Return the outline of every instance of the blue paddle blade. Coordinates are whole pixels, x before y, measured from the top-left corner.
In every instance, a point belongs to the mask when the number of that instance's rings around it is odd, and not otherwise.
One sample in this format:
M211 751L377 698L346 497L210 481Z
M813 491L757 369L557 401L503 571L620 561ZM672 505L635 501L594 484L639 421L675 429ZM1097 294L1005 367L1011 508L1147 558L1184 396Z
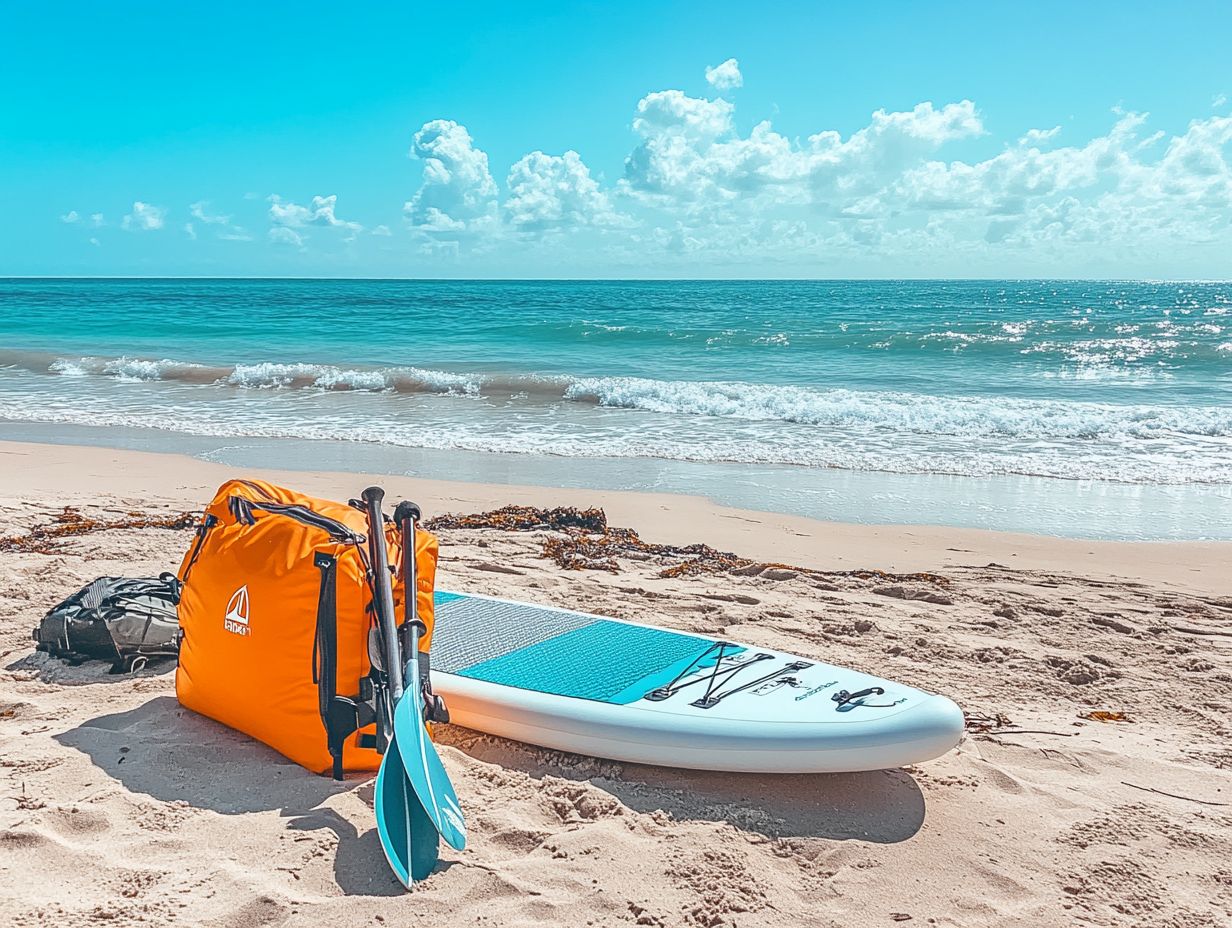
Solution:
M378 771L374 796L374 810L380 843L390 866L399 881L408 889L412 885L410 844L412 831L410 791L400 756L396 750L387 750Z
M449 845L458 850L464 849L466 841L465 821L454 789L423 722L422 701L416 674L411 674L404 694L394 709L394 739L409 781L424 810L440 835Z
M378 771L374 797L374 809L380 841L387 860L398 879L405 887L411 888L413 882L425 879L433 872L439 860L439 835L435 825L415 796L405 773L400 755L396 749L388 750Z
M434 823L410 789L409 782L404 779L410 811L410 825L411 829L410 852L411 874L413 880L418 881L426 879L435 869L439 861L440 836Z

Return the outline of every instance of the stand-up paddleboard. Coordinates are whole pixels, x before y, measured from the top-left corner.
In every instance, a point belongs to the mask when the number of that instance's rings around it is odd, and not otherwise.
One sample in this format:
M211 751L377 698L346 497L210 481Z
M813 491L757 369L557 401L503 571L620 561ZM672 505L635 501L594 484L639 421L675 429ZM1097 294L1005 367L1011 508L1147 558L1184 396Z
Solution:
M934 759L959 744L964 716L952 700L855 671L769 649L530 603L437 591L431 665L433 688L446 697L453 722L476 730L545 747L628 762L721 771L794 773L875 770Z

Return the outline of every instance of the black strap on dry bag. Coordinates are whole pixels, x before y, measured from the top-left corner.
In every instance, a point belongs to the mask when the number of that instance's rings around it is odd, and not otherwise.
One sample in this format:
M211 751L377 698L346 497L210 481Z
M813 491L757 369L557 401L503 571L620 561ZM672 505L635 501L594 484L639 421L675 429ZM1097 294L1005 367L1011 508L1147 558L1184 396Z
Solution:
M343 780L343 752L346 739L375 720L375 712L371 703L372 693L371 683L366 677L360 680L358 698L339 696L337 690L338 643L337 638L337 561L334 556L319 552L314 556L314 564L322 572L317 612L313 659L313 678L318 687L320 713L326 732L328 749L332 759L332 774L335 780Z

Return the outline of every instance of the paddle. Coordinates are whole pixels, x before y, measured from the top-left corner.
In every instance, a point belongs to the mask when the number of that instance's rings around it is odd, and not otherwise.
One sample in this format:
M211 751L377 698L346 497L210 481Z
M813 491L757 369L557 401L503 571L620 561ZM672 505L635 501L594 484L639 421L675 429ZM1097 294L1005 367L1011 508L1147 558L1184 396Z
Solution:
M419 659L419 636L426 631L417 611L416 524L421 514L415 503L403 502L396 509L395 520L401 527L403 546L403 576L405 588L405 616L403 629L407 636L406 652L408 657L403 676L405 687L404 697L395 704L394 721L395 739L408 777L440 836L456 850L464 849L466 841L465 823L454 788L432 743L425 724L424 683Z
M392 869L404 885L410 888L413 882L430 874L438 861L438 826L427 810L437 808L437 795L450 796L456 811L457 800L431 743L417 738L413 729L407 729L409 744L403 750L398 743L397 706L406 701L412 710L417 700L404 700L403 669L395 619L381 505L384 493L380 487L370 487L361 494L367 510L369 530L369 553L374 579L374 602L379 623L384 667L388 683L387 699L382 700L381 737L385 750L378 774L374 805L381 844ZM413 763L415 772L427 770L432 766L423 756L430 753L449 792L432 793L435 778L424 783L422 774L408 776L407 761Z

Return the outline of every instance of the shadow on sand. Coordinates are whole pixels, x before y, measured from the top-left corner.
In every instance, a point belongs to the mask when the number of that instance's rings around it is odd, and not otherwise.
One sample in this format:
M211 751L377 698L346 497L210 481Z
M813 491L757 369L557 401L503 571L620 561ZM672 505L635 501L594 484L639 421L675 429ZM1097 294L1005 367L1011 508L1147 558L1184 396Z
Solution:
M132 710L97 717L55 737L61 743L87 754L96 766L131 790L164 801L180 801L225 815L277 810L287 821L287 828L308 831L329 828L338 838L334 867L337 882L344 893L364 895L401 895L405 892L392 874L384 858L375 827L360 833L352 822L322 804L332 795L353 790L371 806L373 788L360 777L341 783L308 772L257 741L180 706L172 696L159 696Z
M176 662L173 657L152 658L148 664L135 671L111 673L111 662L100 660L87 660L77 663L72 663L35 650L5 665L4 669L11 672L27 672L36 674L39 682L70 686L130 682L135 679L155 677L175 670Z
M611 762L527 745L453 726L438 727L437 742L451 745L479 761L522 771L537 779L548 776L589 783L611 794L627 807L643 813L664 810L680 821L724 821L739 829L773 838L854 839L878 843L897 843L917 834L925 818L925 801L919 786L905 769L839 774L744 774L700 771Z
M95 765L133 792L227 815L278 810L292 830L330 829L338 839L333 871L339 887L349 895L395 896L405 893L386 865L375 827L360 833L354 824L324 804L332 796L352 790L371 807L373 787L369 779L357 777L341 783L308 772L257 741L180 706L172 696L159 696L132 710L99 716L55 737L58 742L87 754ZM739 829L773 838L815 838L892 843L908 839L920 829L925 815L924 797L914 779L904 770L822 775L763 775L708 772L617 763L530 746L452 726L440 726L437 739L480 761L522 771L537 779L550 777L593 784L636 812L664 810L680 821L727 822Z

